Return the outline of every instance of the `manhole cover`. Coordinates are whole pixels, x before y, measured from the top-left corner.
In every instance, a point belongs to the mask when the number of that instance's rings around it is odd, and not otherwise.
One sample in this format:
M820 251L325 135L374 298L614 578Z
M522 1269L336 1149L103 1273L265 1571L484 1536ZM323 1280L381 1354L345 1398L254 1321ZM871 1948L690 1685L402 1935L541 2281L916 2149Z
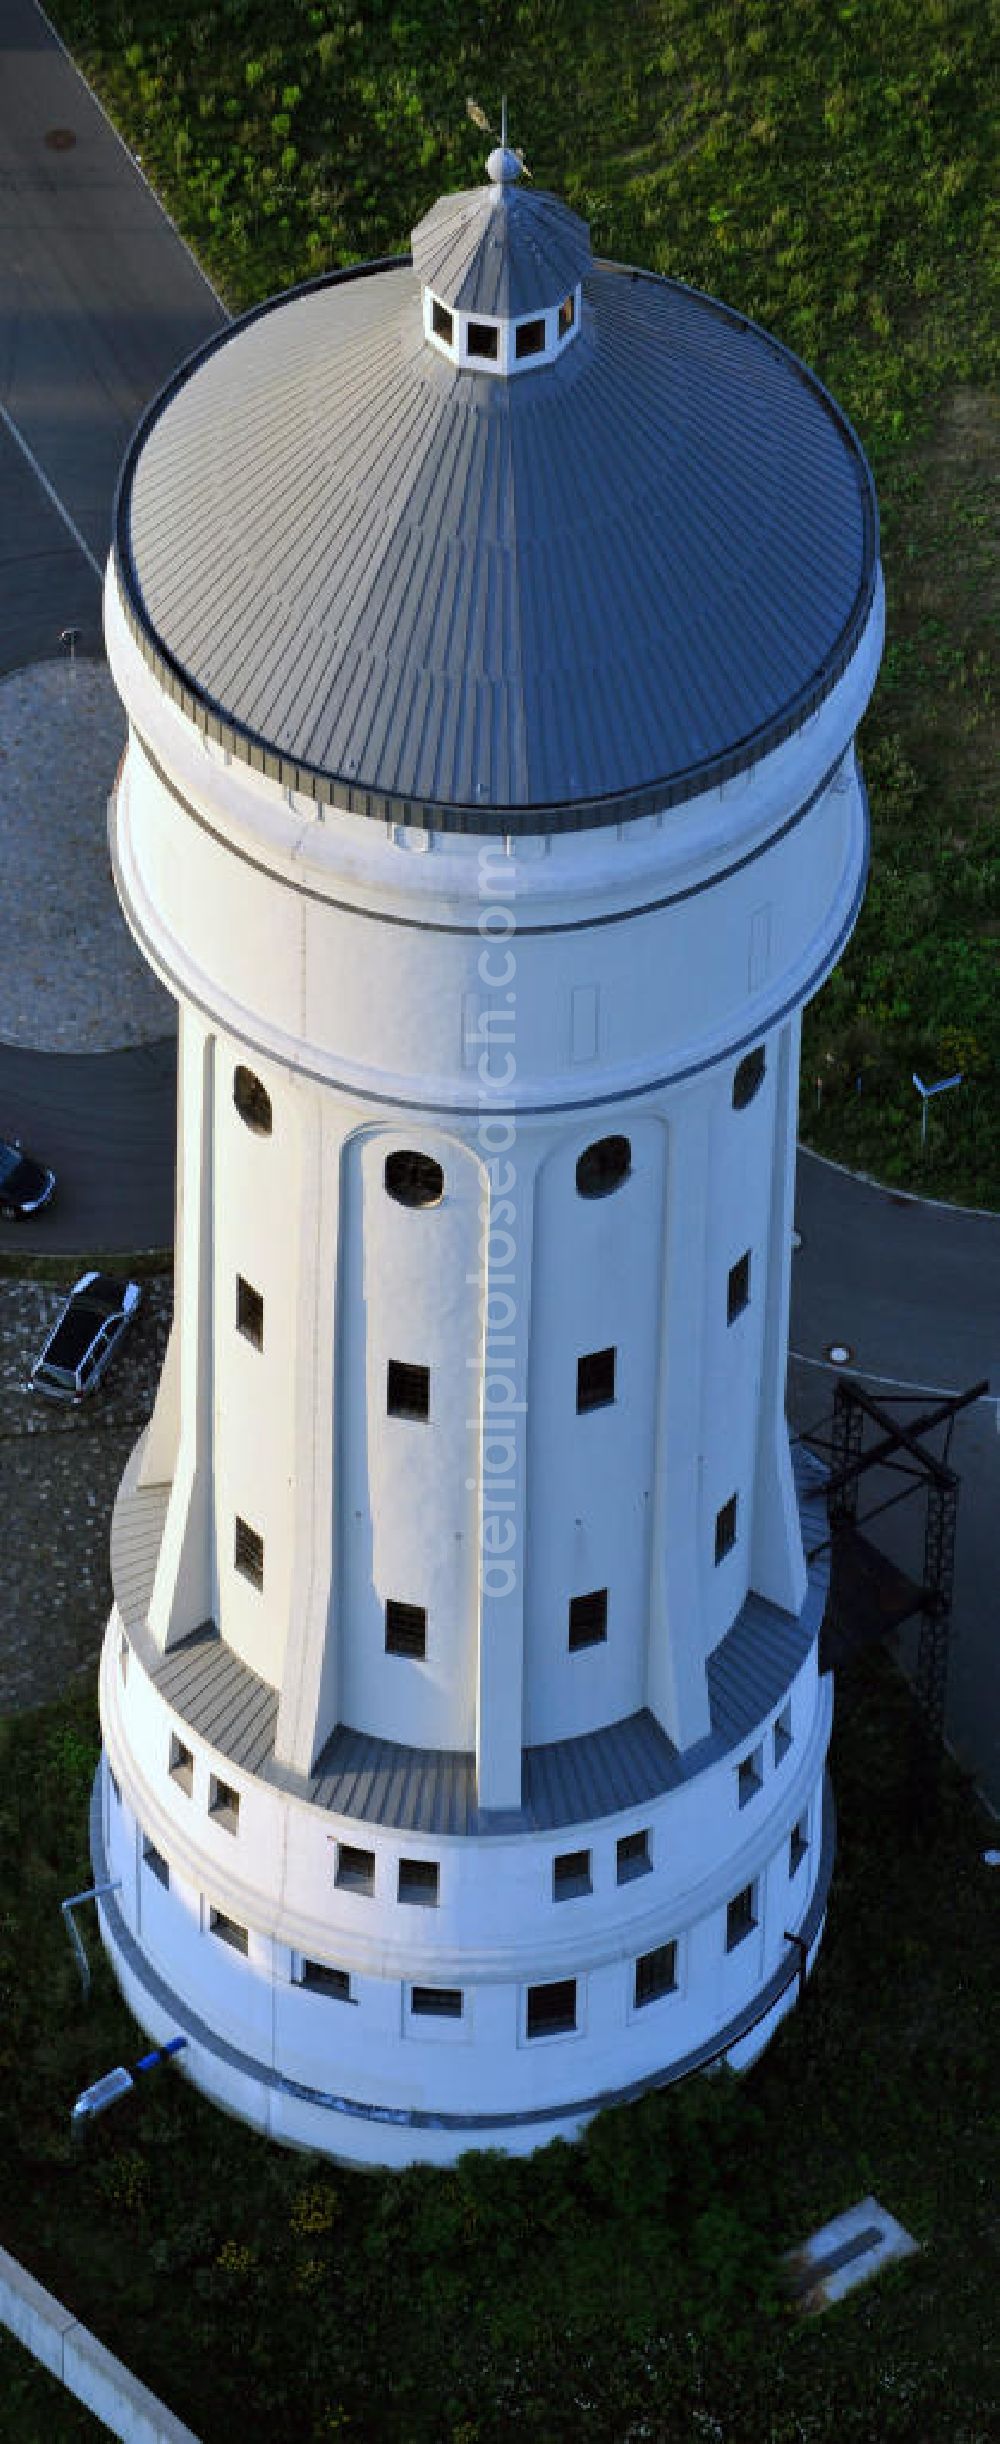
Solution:
M829 1361L835 1365L845 1365L851 1360L853 1353L851 1346L836 1342L826 1346L825 1355Z
M55 127L46 132L44 139L45 146L55 151L68 151L75 146L77 139L73 130L65 127Z

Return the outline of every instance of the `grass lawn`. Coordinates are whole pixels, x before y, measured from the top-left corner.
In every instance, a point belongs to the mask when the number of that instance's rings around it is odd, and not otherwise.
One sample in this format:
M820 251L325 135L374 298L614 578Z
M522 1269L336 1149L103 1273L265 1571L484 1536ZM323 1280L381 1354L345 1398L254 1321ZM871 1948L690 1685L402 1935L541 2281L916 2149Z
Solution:
M704 2078L600 2119L579 2148L556 2144L528 2163L468 2157L455 2173L361 2174L269 2145L205 2104L174 2072L159 2073L74 2142L68 2112L80 2087L143 2049L90 1929L95 1991L85 2008L57 1905L89 1878L83 1831L98 1736L93 1696L85 1690L0 1727L0 1974L4 2006L0 2090L0 2238L211 2444L368 2437L380 2444L502 2444L502 2439L721 2439L721 2444L990 2444L1000 2429L998 2181L996 1879L980 1860L990 1829L950 1769L934 1841L907 1832L903 1807L910 1699L881 1657L841 1687L834 1758L840 1837L827 1935L806 1999L748 2078ZM783 2304L779 2253L870 2190L915 2234L922 2253L822 2318L803 2323ZM12 2394L2 2433L17 2444L76 2432Z
M996 61L986 0L633 0L409 1L285 0L277 12L262 0L52 0L55 21L233 308L336 264L407 248L410 227L443 189L482 182L486 138L466 113L470 95L496 121L502 88L533 174L589 218L596 248L698 284L761 320L819 370L854 420L875 468L883 519L890 634L880 687L861 736L875 826L872 883L853 945L806 1021L802 1126L807 1141L895 1181L968 1202L1000 1204L1000 860L996 811L997 416ZM962 1069L963 1087L933 1107L923 1155L913 1069L929 1081Z

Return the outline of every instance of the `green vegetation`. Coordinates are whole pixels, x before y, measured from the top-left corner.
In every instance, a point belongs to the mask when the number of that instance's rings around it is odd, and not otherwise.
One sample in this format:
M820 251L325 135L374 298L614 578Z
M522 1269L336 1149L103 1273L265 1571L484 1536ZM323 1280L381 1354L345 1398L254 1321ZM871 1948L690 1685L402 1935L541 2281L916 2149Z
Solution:
M990 786L996 761L996 524L989 505L998 447L991 397L998 345L995 167L995 58L985 0L647 0L621 10L610 0L440 0L436 7L287 0L278 17L260 0L55 0L55 18L189 238L234 307L346 260L404 249L413 223L443 188L480 182L485 140L465 112L470 94L496 118L501 88L533 172L589 218L598 249L704 286L763 321L819 370L853 418L873 462L882 504L890 641L876 705L862 732L875 832L871 890L854 944L806 1023L802 1126L809 1141L893 1179L972 1202L1000 1204L999 854ZM966 1083L932 1110L923 1157L912 1069L930 1080L961 1067Z
M89 1879L83 1829L98 1738L93 1696L84 1690L0 1728L0 1986L0 2189L3 2242L212 2444L238 2430L244 2444L372 2438L374 2444L506 2444L510 2434L548 2444L570 2435L610 2444L720 2437L727 2444L985 2444L997 2434L998 2118L994 1884L979 1855L989 1833L965 1787L947 1771L936 1839L917 1841L904 1824L910 1705L905 1686L880 1658L843 1683L834 1755L840 1842L827 1937L805 2000L748 2078L705 2078L600 2118L578 2148L557 2144L529 2162L468 2157L454 2173L359 2174L266 2143L212 2109L173 2072L159 2072L75 2141L68 2118L77 2091L118 2061L133 2063L145 2043L120 2002L92 1925L83 1927L95 1972L91 2003L84 2005L58 1902ZM922 2243L922 2254L818 2320L801 2321L783 2300L779 2257L823 2220L873 2190ZM78 2433L11 2399L2 2434L14 2444Z

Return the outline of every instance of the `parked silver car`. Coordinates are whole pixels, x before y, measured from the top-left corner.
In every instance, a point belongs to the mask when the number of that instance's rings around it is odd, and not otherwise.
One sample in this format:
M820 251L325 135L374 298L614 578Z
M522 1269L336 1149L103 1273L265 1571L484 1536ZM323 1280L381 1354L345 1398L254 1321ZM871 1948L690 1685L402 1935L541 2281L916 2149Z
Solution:
M140 1286L91 1270L81 1277L73 1286L31 1372L29 1388L61 1402L77 1403L94 1389L105 1372L122 1334L140 1306Z

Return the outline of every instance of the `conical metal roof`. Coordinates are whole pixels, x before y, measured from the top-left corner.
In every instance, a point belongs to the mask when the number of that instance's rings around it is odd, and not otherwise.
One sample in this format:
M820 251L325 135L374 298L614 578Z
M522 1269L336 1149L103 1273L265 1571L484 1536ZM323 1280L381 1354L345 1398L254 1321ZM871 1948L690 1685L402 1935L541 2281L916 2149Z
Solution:
M871 476L853 431L815 377L755 324L679 283L593 261L583 274L583 318L573 344L525 381L496 382L445 361L424 337L421 286L430 270L449 296L528 311L581 273L586 231L552 199L508 182L438 205L415 234L419 261L358 267L282 297L226 329L185 365L146 416L125 462L116 515L116 565L132 632L166 688L203 729L289 786L377 817L466 831L570 829L634 818L680 801L746 767L800 724L831 690L861 638L877 588L877 522ZM494 273L488 235L505 231Z
M442 302L458 311L514 318L555 307L585 276L592 260L588 225L551 194L518 184L508 174L484 187L443 197L412 231L412 262L418 277Z

